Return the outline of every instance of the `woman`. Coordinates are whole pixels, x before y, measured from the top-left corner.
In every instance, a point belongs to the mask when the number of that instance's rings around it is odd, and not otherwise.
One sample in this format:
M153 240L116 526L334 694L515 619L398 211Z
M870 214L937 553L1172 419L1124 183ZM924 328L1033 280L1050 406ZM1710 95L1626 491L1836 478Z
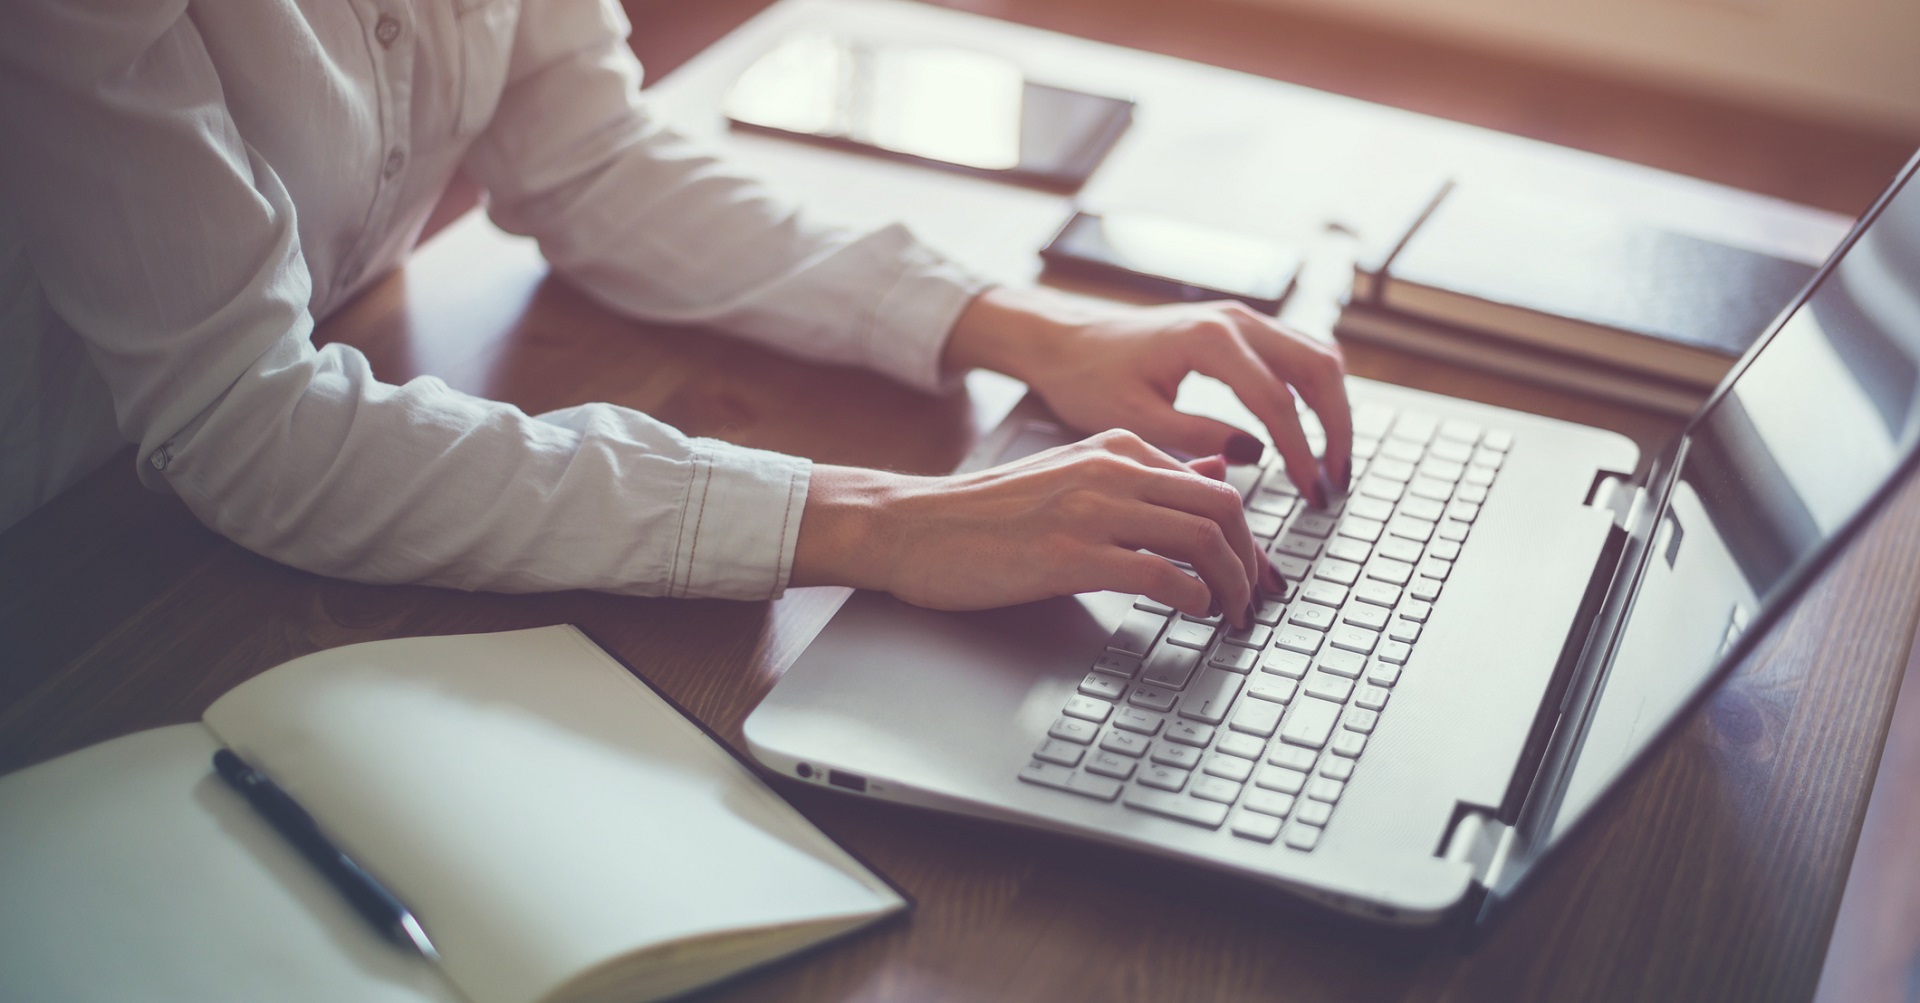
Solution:
M1101 588L1142 593L1194 614L1218 607L1239 625L1268 566L1215 459L1186 465L1153 446L1251 461L1261 444L1226 425L1172 410L1172 390L1190 369L1222 378L1266 425L1290 476L1312 500L1346 478L1350 432L1338 356L1237 306L1097 310L1033 291L986 287L894 227L859 236L818 228L647 118L621 12L610 0L181 0L139 8L98 0L12 0L0 25L0 396L7 406L0 525L11 523L131 439L148 486L178 493L201 520L245 546L291 565L345 578L514 591L588 587L625 593L766 598L795 583L880 588L929 607L975 608ZM423 380L382 385L354 349L310 344L312 324L404 259L447 180L462 168L482 184L501 227L535 237L555 269L610 306L638 318L715 326L815 360L863 364L932 391L972 366L992 367L1026 381L1074 426L1116 431L974 476L926 478L831 466L686 436L635 411L599 403L536 417ZM1329 435L1325 472L1309 451L1294 413L1294 389L1319 413ZM1197 581L1164 558L1190 562Z

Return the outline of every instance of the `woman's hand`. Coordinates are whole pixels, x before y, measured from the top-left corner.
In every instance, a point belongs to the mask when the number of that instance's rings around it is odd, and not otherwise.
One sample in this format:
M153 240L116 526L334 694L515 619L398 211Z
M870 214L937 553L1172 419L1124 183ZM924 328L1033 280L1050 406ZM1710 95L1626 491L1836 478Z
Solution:
M1278 589L1277 575L1247 528L1237 491L1218 479L1225 465L1217 456L1185 465L1125 431L1110 431L982 472L944 477L919 477L846 467L815 466L799 532L791 584L839 584L886 591L912 604L939 609L977 609L1106 589L1141 594L1198 617L1220 610L1238 628L1250 623L1256 584ZM1189 563L1200 575L1196 580L1168 560Z
M1234 301L1144 308L1109 307L1042 290L994 288L977 297L956 322L945 349L944 363L957 368L986 367L1012 375L1036 390L1060 418L1081 430L1127 429L1160 446L1198 456L1224 454L1236 462L1253 462L1262 450L1259 441L1225 423L1176 411L1172 405L1179 385L1190 371L1223 381L1267 429L1291 479L1307 499L1324 508L1330 484L1344 490L1351 472L1351 420L1345 391L1343 363L1337 349L1317 343ZM1318 416L1326 433L1324 466L1314 458L1295 410L1295 391Z

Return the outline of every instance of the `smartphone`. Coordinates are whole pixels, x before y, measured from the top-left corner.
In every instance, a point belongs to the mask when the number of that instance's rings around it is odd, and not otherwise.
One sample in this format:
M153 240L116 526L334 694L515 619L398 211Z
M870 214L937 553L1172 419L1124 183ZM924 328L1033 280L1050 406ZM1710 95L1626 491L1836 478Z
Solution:
M1078 190L1131 123L1134 104L1128 100L1044 85L1028 80L1018 66L1003 57L958 47L898 42L871 42L827 31L796 33L754 62L738 79L726 99L727 119L737 127L1064 192Z
M1231 298L1269 315L1276 314L1298 278L1303 258L1296 246L1270 238L1207 227L1149 214L1076 212L1040 253L1048 268L1085 278L1116 283L1154 296L1177 301Z

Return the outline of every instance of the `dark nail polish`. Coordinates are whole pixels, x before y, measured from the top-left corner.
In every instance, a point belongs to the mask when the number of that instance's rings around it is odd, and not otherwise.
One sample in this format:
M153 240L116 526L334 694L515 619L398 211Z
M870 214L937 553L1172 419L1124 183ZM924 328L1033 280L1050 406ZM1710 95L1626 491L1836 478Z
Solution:
M1352 485L1352 466L1350 458L1341 464L1337 482L1343 492L1351 491Z
M1245 433L1236 433L1229 437L1222 454L1230 464L1249 465L1257 463L1263 455L1265 447L1261 441Z
M1244 629L1253 623L1256 610L1254 602L1250 601L1247 606L1243 615L1241 626Z
M1323 510L1328 507L1327 488L1324 477L1314 479L1309 488L1309 500L1314 508Z
M1221 613L1221 608L1217 599L1210 601L1207 611L1207 618L1218 617Z

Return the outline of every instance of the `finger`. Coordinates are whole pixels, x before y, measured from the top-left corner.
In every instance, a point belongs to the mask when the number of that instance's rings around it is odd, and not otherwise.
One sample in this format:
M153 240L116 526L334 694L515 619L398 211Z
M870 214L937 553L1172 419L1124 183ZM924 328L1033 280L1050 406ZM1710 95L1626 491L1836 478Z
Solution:
M1232 318L1256 353L1281 375L1317 415L1328 439L1322 463L1336 486L1343 492L1350 487L1351 474L1352 424L1342 356L1337 347L1320 344L1252 311L1231 311Z
M1218 454L1238 464L1258 463L1265 448L1259 439L1232 425L1214 419L1175 410L1164 401L1156 398L1132 409L1135 416L1127 425L1154 444L1199 456Z
M1299 420L1291 391L1250 347L1234 325L1202 328L1186 340L1189 368L1224 382L1266 428L1293 484L1318 507L1326 506L1325 493L1319 483L1319 468Z
M1227 620L1237 627L1247 626L1253 594L1245 566L1217 522L1203 516L1141 502L1121 508L1111 525L1114 544L1131 549L1145 549L1162 556L1187 563L1199 573Z
M1227 468L1227 462L1225 457L1216 455L1203 457L1188 462L1188 467L1201 476L1216 480L1224 480Z
M1100 556L1094 559L1094 572L1102 583L1095 588L1139 594L1197 618L1205 618L1213 601L1212 592L1202 581L1182 570L1163 557L1130 549L1104 548Z
M1263 550L1247 525L1240 495L1233 487L1220 480L1204 478L1187 470L1187 476L1154 476L1142 485L1138 497L1148 503L1185 512L1211 520L1218 526L1239 559L1249 590L1259 587L1265 562Z

